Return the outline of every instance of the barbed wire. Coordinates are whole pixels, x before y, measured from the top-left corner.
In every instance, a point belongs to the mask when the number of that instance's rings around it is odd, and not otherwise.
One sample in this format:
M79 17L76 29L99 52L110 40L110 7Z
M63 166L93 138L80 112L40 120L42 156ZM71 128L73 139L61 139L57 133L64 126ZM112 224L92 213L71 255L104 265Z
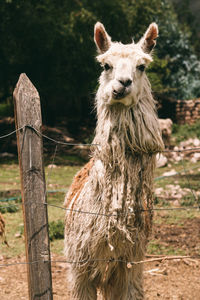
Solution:
M39 263L46 263L48 262L53 263L57 263L76 264L81 264L93 262L103 262L112 263L114 262L127 264L127 267L130 268L135 265L149 263L158 261L163 262L167 260L182 260L187 259L200 260L200 256L193 256L189 255L181 256L164 256L164 254L161 258L160 256L158 257L149 259L138 261L130 261L119 259L109 258L111 259L106 258L98 259L86 259L77 261L61 260L38 260L30 262L17 262L2 264L0 264L0 267L6 267L20 265L27 265Z
M179 175L182 175L183 171L185 174L198 168L200 168L200 165L198 165L196 166L188 169L184 168L182 171L178 171L172 174L159 176L153 179L156 181L167 178Z
M86 144L82 143L71 143L59 141L52 138L42 133L34 127L31 125L27 124L5 135L1 136L0 135L0 139L6 138L11 135L17 133L17 132L22 130L26 128L32 129L34 132L40 136L53 142L60 145L73 146L99 146L99 144L87 143ZM168 149L160 151L160 153L166 153L175 152L182 153L180 152L195 151L200 151L200 147L195 147L191 148L188 148L176 150L172 150Z
M185 171L185 176L187 180L188 185L191 192L192 196L194 200L194 202L196 202L200 209L200 201L199 203L198 198L194 190L195 189L192 189L189 177L188 177L185 166L183 160L181 160L181 163L183 167L184 173Z
M9 133L2 136L0 136L0 139L6 138L10 136L23 129L25 126L22 127L17 129Z
M0 208L6 208L15 206L28 205L46 205L52 207L53 207L64 210L70 212L78 213L83 214L93 215L105 217L113 217L133 215L138 212L143 212L162 211L173 211L171 210L177 211L181 210L185 211L194 210L199 210L200 208L199 206L195 206L179 207L157 207L150 209L137 209L133 212L121 212L123 213L118 212L117 214L109 213L98 213L94 212L86 211L75 209L68 208L61 206L44 202L43 203L37 202L33 202L29 201L25 203L18 203L6 205L0 205Z
M188 148L175 150L163 150L159 152L163 153L167 153L168 151L168 153L173 152L178 153L190 151L200 151L200 147L196 147L192 148Z
M135 265L140 264L148 263L158 261L172 260L191 259L200 259L200 256L193 256L187 255L185 256L166 256L144 260L133 262L135 261L129 261L118 259L109 258L95 259L91 259L75 261L61 260L38 260L30 262L19 262L7 264L0 264L0 267L5 267L17 265L23 265L41 263L49 262L54 263L59 263L80 264L92 262L104 262L109 263L116 262L123 263L127 264L127 267L130 268ZM116 217L120 215L125 215L125 216L133 214L139 211L141 212L156 211L170 211L174 210L177 211L182 210L186 211L194 209L195 210L199 210L200 208L197 198L192 191L191 185L189 180L188 183L193 197L195 201L197 201L198 206L178 207L155 207L151 209L138 209L133 212L124 212L115 214L111 213L99 213L87 211L72 209L57 205L46 202L41 203L39 202L30 202L22 203L22 205L30 205L34 204L39 205L45 205L56 208L71 212L106 217L112 217L112 216ZM0 135L0 139L6 138L17 132L28 128L32 130L41 137L50 140L56 144L56 148L52 160L54 161L56 156L57 150L57 145L78 146L98 146L98 144L92 144L70 143L58 141L48 136L43 134L31 125L26 125L13 131L5 135L1 136ZM164 150L161 152L177 152L179 153L189 151L200 151L200 147L194 147L196 148L191 148L176 150ZM5 207L21 205L21 203L17 203L4 206L0 206L1 208ZM183 164L183 170L186 175L186 170ZM44 196L44 200L46 196L46 190ZM180 173L180 172L173 174L176 175ZM51 168L50 173L53 172Z
M182 175L183 171L186 174L187 171L187 173L198 168L200 168L200 164L196 166L191 168L182 170L182 171L178 171L174 173L169 175L165 175L159 176L154 178L154 181L156 181L164 179L175 176L180 175ZM0 199L0 202L7 202L12 201L21 200L21 195L13 197L12 197ZM54 152L51 164L50 165L50 171L48 175L47 173L47 184L46 184L48 187L48 176L49 178L51 174L53 169L53 165L55 160L55 156L57 151L57 148ZM47 194L52 193L65 193L69 190L65 189L58 189L54 190L47 190L46 192ZM17 192L20 192L20 190L18 191L17 189ZM156 198L160 198L160 195L159 197Z
M77 143L71 143L59 141L47 136L48 135L46 135L42 133L34 127L31 125L27 125L29 124L25 125L5 135L1 136L0 135L0 139L7 138L7 137L12 135L26 128L32 129L32 130L40 136L53 142L60 145L75 146L98 146L98 144L94 144L90 143L92 144L87 143L89 144Z
M157 211L186 210L184 211L193 210L198 210L200 209L200 205L197 198L192 190L191 185L190 188L193 198L197 204L199 206L181 207L172 207L144 209L137 209L136 211L132 212L124 212L116 214L110 213L100 213L85 211L67 208L58 205L52 204L46 202L46 196L47 192L45 189L44 197L44 201L45 202L41 203L32 202L32 204L44 205L46 205L57 208L67 211L72 212L85 214L92 215L107 217L116 217L120 215L125 215L125 216L134 214L136 212L146 212ZM18 129L17 129L9 134L7 136L23 129L28 128L32 129L37 135L45 137L43 138L47 138L56 143L55 149L53 154L52 159L51 165L55 164L54 163L57 151L58 144L63 144L63 143L55 140L46 136L41 133L31 125L26 125L22 127ZM11 204L4 206L0 206L2 208L6 208L14 206L21 205L22 204ZM97 145L95 144L76 144L64 143L65 145L87 145L85 146L92 145ZM187 171L183 164L183 170L186 175ZM186 149L189 150L200 149L200 148L189 148L191 149ZM176 172L173 176L180 174L182 172ZM175 152L181 152L181 150L175 150ZM53 168L51 166L50 173L51 173ZM170 151L171 153L171 150L164 150L166 153L166 151ZM47 183L48 181L49 175L48 177L47 175ZM31 204L30 200L28 204ZM2 137L6 137L5 135ZM26 202L25 205L27 205L27 204ZM168 177L170 176L165 176Z

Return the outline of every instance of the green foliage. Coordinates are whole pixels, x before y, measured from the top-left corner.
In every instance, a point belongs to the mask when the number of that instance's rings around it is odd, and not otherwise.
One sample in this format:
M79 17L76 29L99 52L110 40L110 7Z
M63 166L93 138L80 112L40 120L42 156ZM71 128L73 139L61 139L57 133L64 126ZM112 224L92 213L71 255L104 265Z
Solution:
M199 22L199 15L200 9L199 0L173 0L174 6L180 25L184 32L186 30L190 32L190 36L189 37L192 45L193 45L195 52L199 59L200 57L200 44L199 33L200 29Z
M170 245L164 246L166 245L161 244L159 241L155 240L151 240L148 245L147 247L147 251L149 254L160 255L186 255L185 251L181 249L174 247Z
M64 222L60 220L56 221L53 221L49 223L49 237L52 242L55 239L63 239L64 237Z
M0 204L0 212L4 214L5 213L14 213L18 211L19 209L17 206L13 205L6 204L4 203L5 204Z
M169 68L168 67L168 63L167 59L159 59L158 56L155 55L154 57L154 61L147 70L148 78L149 78L152 85L154 91L161 93L169 92L170 88L166 86L166 88L163 84L163 82L165 78L170 72Z
M200 96L200 83L199 79L200 69L200 64L191 44L191 34L190 27L180 25L170 0L143 0L137 1L131 0L91 1L87 0L79 1L70 0L66 1L61 0L57 1L42 0L38 1L28 0L5 0L1 2L0 11L1 24L0 31L1 40L3 41L0 45L0 102L10 101L12 91L21 72L25 72L37 88L41 96L44 121L53 123L61 116L66 116L68 121L78 122L88 119L93 106L93 93L96 88L99 68L94 58L96 53L93 37L93 29L95 22L99 20L104 23L107 30L114 40L120 40L125 43L130 42L132 35L137 42L151 22L158 22L160 34L155 53L155 59L148 71L154 91L165 93L177 98L188 98Z
M173 123L172 133L173 137L175 137L177 143L181 142L182 141L186 140L190 138L194 138L196 137L200 139L200 121L198 121L191 125L187 124L182 125L174 124Z
M7 103L3 102L5 103L0 103L0 118L6 117L13 116L13 105L9 103Z

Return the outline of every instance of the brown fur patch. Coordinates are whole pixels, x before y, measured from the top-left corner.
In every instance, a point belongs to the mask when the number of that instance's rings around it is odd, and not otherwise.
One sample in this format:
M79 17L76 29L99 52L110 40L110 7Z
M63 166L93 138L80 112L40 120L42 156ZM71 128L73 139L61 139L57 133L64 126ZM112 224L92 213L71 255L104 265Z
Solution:
M86 182L89 176L90 169L91 169L94 163L93 159L91 159L75 176L68 192L67 197L67 201L66 201L64 206L67 208L69 207L73 199L74 199L71 209L73 209L74 205L76 202L82 190L82 189Z
M1 213L0 214L0 236L3 240L3 244L4 243L8 246L9 246L6 240L5 231L5 221Z
M0 214L0 236L4 236L5 230L5 222L3 217L1 213Z

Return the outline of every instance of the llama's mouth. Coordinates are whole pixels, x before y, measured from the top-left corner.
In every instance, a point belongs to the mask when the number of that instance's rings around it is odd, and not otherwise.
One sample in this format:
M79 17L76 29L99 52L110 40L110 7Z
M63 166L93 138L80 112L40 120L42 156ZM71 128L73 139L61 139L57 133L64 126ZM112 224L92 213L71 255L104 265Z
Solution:
M118 91L114 90L113 89L112 96L114 100L120 100L126 97L130 92L126 90L128 89L124 88L119 90Z

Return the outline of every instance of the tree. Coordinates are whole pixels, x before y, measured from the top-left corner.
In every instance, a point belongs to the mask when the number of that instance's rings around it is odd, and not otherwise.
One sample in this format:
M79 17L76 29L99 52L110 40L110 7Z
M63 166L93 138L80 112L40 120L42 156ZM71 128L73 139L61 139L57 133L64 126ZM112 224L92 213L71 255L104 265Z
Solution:
M189 27L180 26L175 10L169 0L142 0L138 1L132 0L99 0L95 1L85 0L58 0L40 0L36 1L30 0L2 0L0 11L1 24L0 31L1 42L0 47L0 101L4 101L9 98L21 72L25 72L37 88L41 96L43 111L46 122L53 122L60 117L66 117L68 121L72 120L74 124L91 117L88 112L92 111L94 94L99 71L99 67L95 60L96 49L93 40L93 28L96 21L102 21L114 40L120 40L125 43L131 42L131 35L137 41L143 34L150 22L158 22L160 35L154 55L154 62L148 70L152 82L153 90L170 95L176 98L185 98L196 97L200 95L200 85L199 81L200 65L190 41L191 32Z

